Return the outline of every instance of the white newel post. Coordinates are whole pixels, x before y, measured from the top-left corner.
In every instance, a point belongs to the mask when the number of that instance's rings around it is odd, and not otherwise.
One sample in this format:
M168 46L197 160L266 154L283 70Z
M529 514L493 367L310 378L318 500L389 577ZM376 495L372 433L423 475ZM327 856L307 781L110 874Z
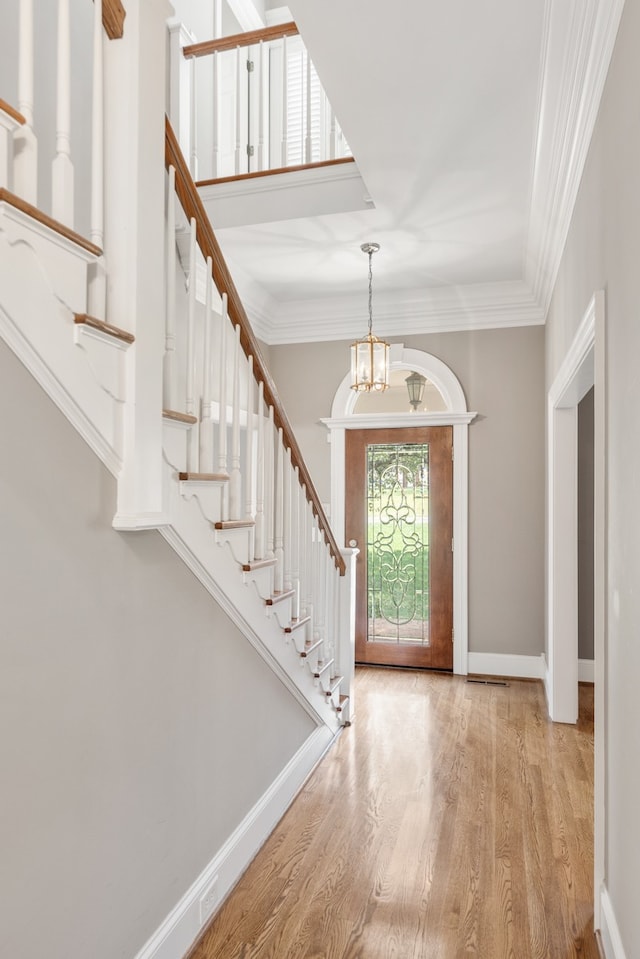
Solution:
M71 123L71 90L70 11L69 0L58 0L57 49L56 95L56 153L52 166L52 214L54 218L68 226L73 226L74 208L74 173L71 155L70 127Z
M33 0L20 0L19 17L19 39L18 110L27 121L16 130L13 139L14 158L13 163L13 178L14 192L28 202L37 206L37 141L33 129L34 107L34 33Z
M94 0L92 100L91 133L91 198L90 237L91 241L102 250L104 245L104 65L103 46L105 41L102 20L102 0ZM96 318L104 320L106 316L106 269L104 256L89 267L88 284L88 313Z
M127 530L153 528L168 522L163 507L162 422L165 286L165 178L164 155L165 133L165 100L166 20L172 9L167 0L127 0L126 28L121 39L105 44L105 127L110 132L105 141L105 189L110 201L105 207L105 254L109 269L107 321L135 333L135 347L125 354L125 385L127 401L122 410L122 467L118 479L117 511L113 526Z
M212 336L213 314L212 302L213 292L212 269L212 258L208 256L206 266L206 276L204 346L202 387L202 407L200 421L200 432L199 437L200 447L199 468L202 473L213 473L213 427L212 404Z
M340 550L346 566L345 576L338 576L338 604L337 633L335 641L336 672L344 678L341 684L341 693L349 696L348 716L352 720L354 713L355 642L355 603L356 559L359 552L358 548L345 548Z

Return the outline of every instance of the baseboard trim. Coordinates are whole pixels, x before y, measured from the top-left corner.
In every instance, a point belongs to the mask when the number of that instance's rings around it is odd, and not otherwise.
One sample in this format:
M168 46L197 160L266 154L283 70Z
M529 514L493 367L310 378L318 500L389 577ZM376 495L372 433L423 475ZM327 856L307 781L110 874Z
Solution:
M606 886L603 884L600 891L601 938L605 956L605 959L627 959L619 929L617 923L612 903Z
M336 737L325 725L315 730L202 872L154 933L136 955L135 959L181 959L186 955L281 818L315 767L333 743ZM201 923L200 914L200 900L212 881L217 878L218 904L216 909Z
M469 652L468 659L468 672L472 674L500 676L516 678L537 679L544 679L545 672L544 665L544 656Z
M580 682L593 684L595 680L594 660L579 659L578 664L578 677Z

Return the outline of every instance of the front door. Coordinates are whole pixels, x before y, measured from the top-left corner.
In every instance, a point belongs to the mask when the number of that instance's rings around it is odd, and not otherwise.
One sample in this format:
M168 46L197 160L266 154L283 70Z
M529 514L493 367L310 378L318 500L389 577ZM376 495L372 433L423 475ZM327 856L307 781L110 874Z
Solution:
M395 429L346 431L346 478L345 543L359 546L356 577L356 662L364 663L449 670L453 669L453 585L452 538L453 504L452 427L421 427Z

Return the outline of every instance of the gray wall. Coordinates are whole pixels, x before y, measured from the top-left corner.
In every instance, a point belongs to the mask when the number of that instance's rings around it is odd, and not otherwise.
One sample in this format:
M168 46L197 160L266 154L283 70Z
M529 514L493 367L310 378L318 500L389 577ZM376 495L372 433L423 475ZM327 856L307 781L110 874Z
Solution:
M535 327L404 337L404 346L432 353L445 362L459 378L467 398L468 408L480 414L470 427L469 496L469 631L471 651L538 655L544 650L544 328ZM269 353L271 370L322 501L330 501L330 448L325 427L317 421L330 415L334 393L349 367L349 342L271 346ZM344 531L336 531L340 542Z
M578 648L579 658L589 660L594 659L594 392L593 387L578 404Z
M0 955L17 959L88 957L102 959L133 956L314 729L312 721L157 532L117 533L110 526L115 506L115 481L0 340L0 404L4 412L0 426L0 773Z
M599 389L603 390L606 404L607 536L607 600L606 653L595 679L604 683L605 711L598 717L603 729L606 759L606 814L605 833L606 883L627 957L640 956L640 927L637 904L637 865L640 854L640 764L637 759L637 745L640 740L637 679L640 674L640 645L637 626L640 621L640 445L637 421L640 339L640 289L637 264L640 260L640 100L637 93L640 76L640 1L627 0L595 131L555 289L548 325L547 384L550 385L595 290L606 290L606 383L596 383L596 404Z

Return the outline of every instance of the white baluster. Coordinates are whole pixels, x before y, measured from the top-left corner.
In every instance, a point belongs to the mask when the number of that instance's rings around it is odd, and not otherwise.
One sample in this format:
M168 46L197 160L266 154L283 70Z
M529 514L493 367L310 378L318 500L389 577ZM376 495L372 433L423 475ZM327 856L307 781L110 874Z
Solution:
M307 51L305 51L306 61L306 125L305 148L305 158L304 162L308 163L312 163L312 148L311 125L311 60Z
M208 473L213 472L213 431L212 408L212 340L213 313L212 302L213 284L212 277L212 258L208 256L206 266L206 282L204 327L204 346L202 386L202 411L200 427L200 453L199 468L201 472Z
M227 452L227 352L226 347L228 322L227 309L227 294L223 292L220 325L220 343L219 356L220 360L219 375L219 428L218 451L218 472L223 475L228 475ZM227 514L223 518L228 518Z
M241 137L242 133L241 112L241 53L239 45L236 49L236 76L235 99L235 175L241 174Z
M317 530L318 537L317 550L317 597L315 606L316 610L316 618L318 638L326 639L325 629L326 623L326 574L327 570L326 559L326 550L322 532L318 525Z
M190 229L189 268L188 313L187 334L186 403L185 409L187 414L195 416L197 409L195 392L196 388L195 363L196 354L195 345L196 284L197 260L197 246L196 242L197 234L196 220L192 217ZM195 426L191 426L187 447L187 472L198 472L198 440Z
M287 49L287 39L285 35L282 42L282 128L281 151L281 163L282 167L286 167L288 162L288 74Z
M274 451L275 434L274 417L274 408L270 405L269 410L265 451L265 485L266 523L266 557L272 560L275 556L274 543L275 509L275 474Z
M276 460L274 500L274 550L276 561L274 576L274 586L275 592L282 592L284 588L284 538L283 505L284 469L284 449L282 428L279 428L276 443Z
M292 506L292 475L291 452L289 447L284 455L283 478L283 587L285 592L290 591L292 587L292 526L291 522Z
M259 44L258 59L258 145L257 170L262 171L265 167L265 112L264 108L265 90L265 77L264 66L266 59L264 56L264 45L262 39Z
M253 386L254 379L253 374L253 355L248 356L248 369L246 403L247 412L245 440L245 518L252 521L254 517L252 492L253 478Z
M18 88L18 110L27 121L17 129L13 138L14 157L13 172L14 192L33 205L37 205L37 141L33 128L34 102L34 33L33 0L20 0L19 17L19 65Z
M258 389L257 430L256 500L254 556L257 560L264 558L265 542L265 525L264 508L265 476L264 409L264 383L260 381Z
M219 369L219 406L218 455L218 473L223 476L228 476L227 445L227 344L228 331L227 294L223 293L222 298L220 324ZM221 490L221 519L226 521L229 517L228 487L225 483Z
M93 44L92 106L91 129L91 189L90 212L90 241L101 249L104 245L104 78L103 55L104 33L102 22L102 0L94 0ZM88 276L88 310L91 315L99 319L106 319L106 268L103 256L89 267Z
M192 57L190 63L191 69L190 86L190 170L192 178L197 182L198 176L198 168L197 145L198 138L197 123L197 57Z
M168 175L167 214L166 289L165 333L165 347L163 369L163 405L165 409L176 410L175 355L176 338L175 334L176 302L175 280L176 270L175 217L175 168L170 165Z
M310 633L314 639L319 638L317 633L316 624L316 614L315 610L317 591L317 579L318 575L316 534L317 530L313 511L310 507L310 520L309 553L308 567L309 575L308 590L307 615L311 616Z
M229 519L238 521L241 517L241 480L240 457L240 342L240 324L235 329L233 368L232 426L231 459L231 468L229 486Z
M329 106L330 114L330 123L329 146L329 159L336 159L336 118L334 110Z
M295 593L292 602L292 619L299 619L300 564L300 530L299 519L301 490L299 476L299 469L297 465L292 475L291 510L291 587Z
M72 226L74 213L74 172L71 157L70 126L70 81L71 73L70 50L70 15L69 0L58 0L57 53L57 82L56 89L57 95L56 118L56 153L52 167L52 214L54 218L67 225Z
M298 563L299 574L296 595L293 602L292 617L297 618L305 617L306 613L304 602L307 575L306 571L307 555L307 511L306 486L301 485L298 506L298 517L297 524L299 545L298 552L299 556Z
M218 51L214 51L212 58L212 79L213 87L212 120L212 177L216 178L220 175L219 171L220 139L220 102L221 96L220 73L220 64Z

